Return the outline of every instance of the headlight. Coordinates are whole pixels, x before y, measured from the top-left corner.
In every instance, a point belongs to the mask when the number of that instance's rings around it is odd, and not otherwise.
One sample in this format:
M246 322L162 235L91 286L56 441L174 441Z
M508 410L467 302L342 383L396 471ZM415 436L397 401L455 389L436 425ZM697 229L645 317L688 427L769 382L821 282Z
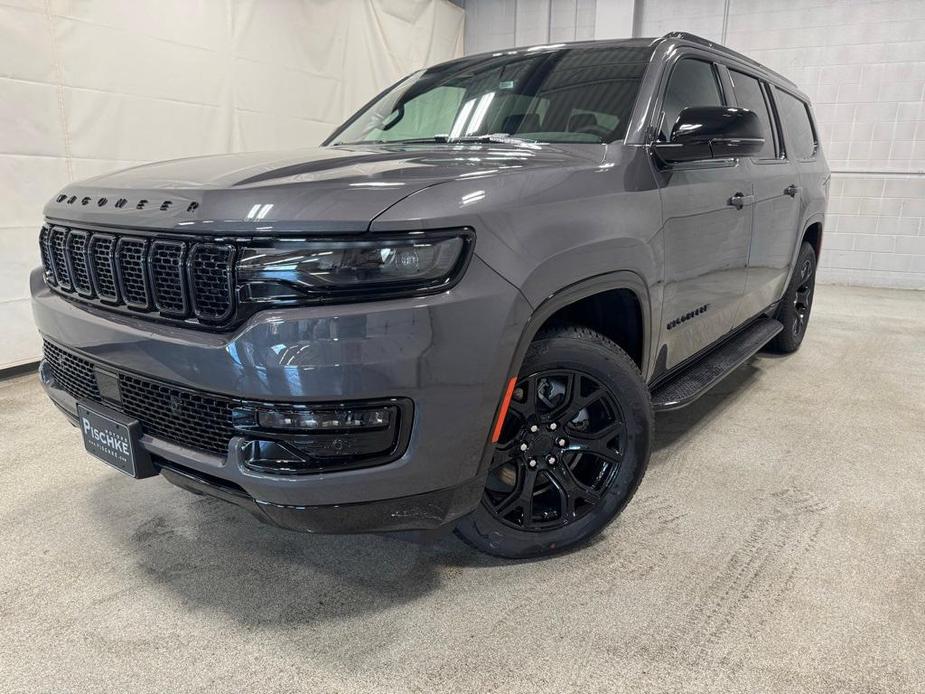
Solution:
M380 298L445 290L457 281L469 259L473 238L471 232L433 233L419 232L396 237L343 241L279 241L269 248L250 248L243 252L237 267L242 301L284 303L311 300L342 300L349 297Z

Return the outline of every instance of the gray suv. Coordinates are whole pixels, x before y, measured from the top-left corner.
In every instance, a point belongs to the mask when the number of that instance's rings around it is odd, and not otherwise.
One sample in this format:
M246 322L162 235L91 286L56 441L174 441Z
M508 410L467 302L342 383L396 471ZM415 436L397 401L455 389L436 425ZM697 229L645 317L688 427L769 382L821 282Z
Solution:
M159 474L183 488L229 501L280 527L312 532L455 531L478 549L509 558L563 551L596 534L620 512L642 480L652 444L653 412L687 405L761 348L794 352L806 333L821 242L829 176L806 96L789 81L738 53L689 34L661 38L550 45L466 57L415 73L374 98L317 149L190 158L141 166L68 186L47 204L40 240L43 265L30 276L35 320L45 342L40 377L51 399L79 429L88 451L137 479Z

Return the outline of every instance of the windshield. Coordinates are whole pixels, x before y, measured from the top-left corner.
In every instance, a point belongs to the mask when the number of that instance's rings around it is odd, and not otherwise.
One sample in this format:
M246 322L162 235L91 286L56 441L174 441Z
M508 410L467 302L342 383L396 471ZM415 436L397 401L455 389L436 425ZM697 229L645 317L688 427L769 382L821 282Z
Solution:
M652 51L649 45L607 45L539 52L523 51L502 53L466 59L420 71L403 80L355 116L329 141L336 144L379 143L419 140L441 142L512 138L541 142L604 143L624 137L641 79Z

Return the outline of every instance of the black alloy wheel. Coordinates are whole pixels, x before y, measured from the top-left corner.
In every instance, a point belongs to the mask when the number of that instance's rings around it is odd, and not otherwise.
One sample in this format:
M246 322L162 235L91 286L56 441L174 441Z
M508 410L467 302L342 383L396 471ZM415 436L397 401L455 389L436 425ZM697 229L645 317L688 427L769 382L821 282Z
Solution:
M775 316L785 327L767 346L770 350L782 353L793 353L800 347L807 330L813 303L816 272L816 255L812 246L805 242L801 246L790 282L778 306Z
M794 309L795 315L791 329L795 337L801 336L805 331L811 307L815 278L815 270L812 258L806 257L798 270L799 274L799 284L795 292L794 301Z
M492 514L505 524L521 530L541 531L564 526L591 511L615 476L625 452L626 425L622 411L612 394L592 376L581 371L556 369L531 374L517 383L506 420L492 461L483 501Z
M528 347L495 450L486 470L486 485L480 506L457 523L457 535L477 549L500 557L523 558L553 554L575 547L597 534L619 514L639 485L648 462L654 418L648 389L634 361L613 341L586 327L562 325L544 329Z

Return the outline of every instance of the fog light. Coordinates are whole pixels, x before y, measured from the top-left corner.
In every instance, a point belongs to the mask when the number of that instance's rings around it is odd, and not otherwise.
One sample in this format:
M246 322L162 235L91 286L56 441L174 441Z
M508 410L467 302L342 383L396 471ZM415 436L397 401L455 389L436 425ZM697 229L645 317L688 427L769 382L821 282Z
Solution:
M232 411L233 425L238 435L244 438L241 461L245 467L258 472L283 475L320 473L361 468L392 462L404 454L409 442L413 413L412 401L402 398L391 398L387 400L320 404L315 405L243 403Z
M257 426L262 429L304 431L355 430L387 427L391 420L391 408L382 407L370 409L346 409L330 410L314 409L286 411L270 410L257 410Z

